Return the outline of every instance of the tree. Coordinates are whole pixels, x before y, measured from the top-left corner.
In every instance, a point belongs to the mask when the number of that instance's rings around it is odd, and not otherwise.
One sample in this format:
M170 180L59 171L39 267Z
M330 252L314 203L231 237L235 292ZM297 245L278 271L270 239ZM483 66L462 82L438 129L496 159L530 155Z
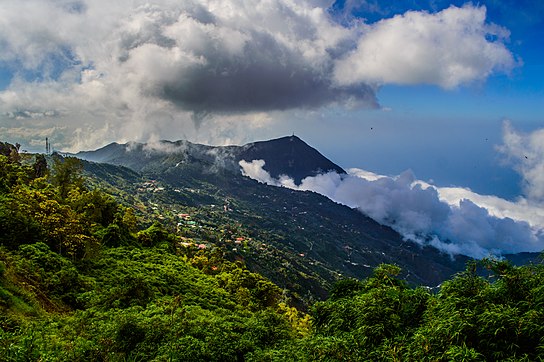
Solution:
M5 142L0 142L0 155L6 156L9 160L10 161L8 162L19 163L20 159L20 156L18 152L19 148L9 143Z
M117 201L111 196L97 189L93 189L92 191L87 191L78 187L71 189L66 200L69 205L77 212L84 215L85 219L91 223L96 223L105 227L114 222L119 208Z
M36 178L44 177L46 175L48 166L47 167L47 162L45 156L42 154L37 154L33 166L34 173L33 177Z
M138 240L142 246L150 247L156 245L161 242L170 240L172 238L159 221L155 221L151 226L144 230L138 232L137 236Z
M338 284L333 289L335 297L323 302L316 303L311 310L314 333L308 341L309 354L320 360L351 360L355 361L372 360L403 360L407 358L401 358L407 342L421 324L431 295L422 288L411 289L403 280L397 278L401 268L393 265L383 264L375 269L371 277L361 282L349 279Z
M11 249L15 249L23 243L33 243L43 240L44 232L40 224L25 211L26 207L17 200L11 197L0 195L0 244Z
M130 232L136 232L137 230L138 224L138 220L132 207L126 207L124 211L122 223L127 227Z
M59 195L62 200L66 199L70 190L74 188L83 188L83 179L81 174L83 169L81 161L74 157L68 157L64 158L56 153L53 159L53 173L51 177L51 181L54 186L58 187L59 191Z

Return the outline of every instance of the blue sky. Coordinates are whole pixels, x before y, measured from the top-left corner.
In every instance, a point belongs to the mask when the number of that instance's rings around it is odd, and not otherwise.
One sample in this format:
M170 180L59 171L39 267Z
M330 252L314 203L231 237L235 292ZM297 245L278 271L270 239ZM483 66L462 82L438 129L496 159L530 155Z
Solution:
M496 152L496 147L502 143L502 124L507 119L519 129L528 132L544 126L544 47L541 42L544 37L544 3L537 1L479 1L479 5L487 7L487 21L505 27L510 33L506 46L521 63L506 73L494 73L480 83L463 85L454 89L445 90L435 86L421 85L413 86L385 85L377 92L378 100L383 107L391 108L390 112L358 112L347 115L346 127L351 130L356 127L354 123L361 121L361 132L364 142L358 142L350 130L342 136L354 138L349 144L357 147L337 151L332 144L328 152L345 165L356 165L359 155L363 155L361 166L390 175L399 173L408 168L412 169L418 177L446 186L452 185L465 186L482 193L499 195L508 198L515 198L521 194L520 177L505 160L504 155ZM403 1L387 2L373 1L363 2L337 1L333 7L333 13L346 17L346 11L354 17L365 19L371 23L412 10L439 11L452 5L462 6L467 2L459 1ZM370 126L374 132L365 132Z
M356 163L357 154L372 155L365 159L364 167L388 174L396 174L409 167L420 177L427 180L431 179L441 185L462 185L483 193L494 194L513 199L521 193L519 176L509 165L503 162L504 157L496 152L495 147L502 142L502 122L509 119L521 129L531 130L542 126L542 116L544 108L544 64L544 49L541 45L544 28L544 16L542 3L536 2L492 1L478 3L487 7L487 21L505 26L511 33L507 45L514 55L520 58L523 64L513 69L507 74L493 74L482 83L465 85L453 90L443 90L435 86L406 86L384 85L378 93L379 102L392 111L388 114L364 114L350 115L371 125L375 131L385 128L381 134L372 136L377 140L366 139L363 143L352 142L359 146L346 163ZM451 5L462 6L464 2L435 1L431 7L426 1L398 1L383 7L377 2L370 4L362 2L345 3L340 1L333 8L337 11L344 11L347 6L353 16L365 18L373 22L411 10L438 11Z
M458 192L451 202L458 202L457 195L478 199L483 210L494 217L504 217L504 202L511 202L509 217L529 223L534 233L544 233L544 224L534 206L544 205L544 2L536 0L491 0L475 2L431 0L403 0L399 1L261 0L249 3L241 0L178 1L174 0L3 0L0 4L0 140L21 143L24 149L43 152L47 136L55 149L73 151L98 148L110 142L173 140L182 139L216 145L241 144L295 133L344 168L354 167L395 178L410 169L415 178L438 187L454 187ZM484 199L471 192L503 199Z

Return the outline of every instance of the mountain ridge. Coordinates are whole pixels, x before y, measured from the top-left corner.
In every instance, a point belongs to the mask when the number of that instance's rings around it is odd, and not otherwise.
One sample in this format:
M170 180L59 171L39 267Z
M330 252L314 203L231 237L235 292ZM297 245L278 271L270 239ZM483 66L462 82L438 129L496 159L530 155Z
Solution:
M345 171L296 136L288 136L273 140L256 142L241 146L228 146L218 147L194 144L187 141L165 141L153 144L111 144L94 152L77 154L88 159L99 159L132 169L141 175L143 183L153 182L157 186L152 193L142 193L137 186L125 185L125 192L145 199L144 207L154 210L160 217L188 207L200 216L194 220L200 226L211 225L228 225L254 240L252 246L234 252L231 245L220 243L222 249L233 260L243 260L250 269L261 273L282 287L293 291L305 300L304 294L311 290L314 297L323 298L331 284L340 277L364 278L370 275L372 269L382 263L397 264L404 269L406 278L413 283L434 286L463 269L468 258L463 256L451 257L431 247L422 247L414 242L407 241L398 233L389 227L382 225L355 209L338 204L324 196L310 191L299 191L266 185L242 175L238 161L263 159L272 178L284 174L299 182L305 177L330 170L341 173ZM114 168L98 176L104 181L119 179ZM101 165L86 162L86 169L92 172ZM173 226L179 222L175 216L163 221ZM267 245L263 251L259 245Z
M241 146L212 146L190 142L185 140L171 141L163 140L153 143L140 143L132 142L121 144L114 142L96 150L90 151L81 151L73 156L90 161L123 165L138 171L145 171L145 163L141 160L146 158L147 162L166 156L176 158L176 163L196 161L209 164L237 174L240 170L239 161L265 160L264 168L272 177L277 178L282 175L286 175L290 177L298 184L306 177L330 171L345 174L345 170L328 159L297 136L293 135L265 141L252 142Z
M361 279L370 275L373 268L383 263L398 264L404 271L403 276L413 284L435 286L462 269L469 258L461 256L453 258L431 247L422 248L419 244L404 240L395 230L378 223L356 210L335 202L322 195L309 191L298 191L266 185L241 175L237 176L205 173L200 168L184 167L170 167L157 173L153 167L140 174L141 182L131 185L118 185L126 194L138 199L140 205L148 210L166 226L186 222L174 216L181 211L190 215L196 227L226 228L235 234L253 240L248 247L240 248L228 243L213 243L214 247L221 248L229 260L242 260L249 269L265 276L281 287L294 292L296 300L309 298L308 293L320 299L325 297L330 286L338 279L348 277ZM85 162L85 169L107 183L118 180L120 173L127 172L120 166ZM139 191L140 185L148 183L153 182L153 190ZM103 172L106 167L109 176Z
M314 148L296 136L292 135L266 141L260 141L251 143L244 146L244 150L240 156L239 160L250 161L258 159L264 159L266 163L263 167L273 178L278 178L282 175L286 175L293 179L297 185L307 176L312 176L330 171L334 171L340 174L346 174L345 170L331 161ZM272 152L276 152L280 151L279 157L273 157Z

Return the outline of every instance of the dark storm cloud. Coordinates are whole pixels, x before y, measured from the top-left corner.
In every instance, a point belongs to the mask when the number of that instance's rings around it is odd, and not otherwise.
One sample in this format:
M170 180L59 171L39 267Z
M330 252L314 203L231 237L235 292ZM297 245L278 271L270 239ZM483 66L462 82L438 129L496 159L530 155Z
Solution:
M142 69L144 73L157 71L165 76L147 76L144 86L149 93L172 102L183 109L190 110L196 114L220 112L237 112L283 110L295 108L314 108L335 103L355 105L373 108L378 107L374 89L365 83L347 86L334 85L332 79L335 57L342 52L350 33L335 24L328 24L337 34L330 35L322 32L317 21L326 23L325 13L319 12L313 15L304 14L311 9L299 9L278 2L279 6L268 9L270 16L260 11L238 15L242 20L214 13L198 5L188 6L178 12L166 12L153 7L147 7L134 14L130 24L138 24L138 31L132 33L129 26L122 34L120 63L131 61L138 62L138 56L148 59L154 56L141 50L147 45L155 45L166 59L163 64L155 63L159 69ZM265 24L255 23L247 16L266 19Z
M350 101L355 101L368 107L377 108L377 102L374 90L369 86L364 84L350 87L333 87L329 78L310 69L304 69L303 65L289 59L284 65L274 60L277 59L271 55L254 57L250 63L246 62L235 64L228 62L210 64L204 67L198 67L181 77L165 83L160 91L160 96L171 101L184 109L189 109L195 112L220 112L285 110L295 108L315 108L334 103L346 103Z

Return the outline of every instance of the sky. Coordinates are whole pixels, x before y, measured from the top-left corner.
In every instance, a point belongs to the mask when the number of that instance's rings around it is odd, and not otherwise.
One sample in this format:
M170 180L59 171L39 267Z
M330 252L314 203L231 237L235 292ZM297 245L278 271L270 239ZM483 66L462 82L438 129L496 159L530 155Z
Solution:
M343 168L354 169L353 176L379 175L395 181L410 179L409 185L434 185L440 202L445 202L446 190L456 190L494 217L513 217L497 213L496 202L484 204L483 195L516 210L516 221L527 222L534 237L544 225L534 214L544 203L544 45L544 2L537 0L485 0L474 2L433 0L363 1L297 0L204 0L190 1L168 0L1 0L0 5L0 140L21 144L23 149L44 152L46 136L56 150L73 151L95 149L111 142L171 140L183 139L213 145L238 144L296 134ZM459 210L463 209L457 196L447 204Z

